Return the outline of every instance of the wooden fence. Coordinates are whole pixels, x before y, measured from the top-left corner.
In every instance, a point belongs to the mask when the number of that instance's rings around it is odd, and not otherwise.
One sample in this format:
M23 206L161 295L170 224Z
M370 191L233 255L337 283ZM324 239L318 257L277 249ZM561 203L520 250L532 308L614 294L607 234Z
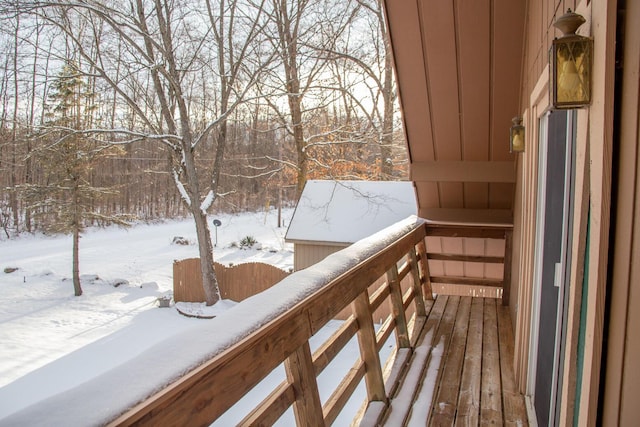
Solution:
M222 299L228 299L238 302L267 289L285 278L289 273L272 265L254 262L235 265L230 268L214 261L214 267L219 284ZM175 302L201 302L206 301L202 284L199 258L190 258L173 262L173 297Z

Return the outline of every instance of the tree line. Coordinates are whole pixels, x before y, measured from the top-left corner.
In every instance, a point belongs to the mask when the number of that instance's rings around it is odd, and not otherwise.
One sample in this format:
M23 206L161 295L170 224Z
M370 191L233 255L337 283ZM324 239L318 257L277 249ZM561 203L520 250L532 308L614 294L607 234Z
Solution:
M7 239L21 232L61 232L74 234L74 280L77 274L77 240L85 226L190 216L195 222L207 303L213 303L219 299L207 215L213 212L249 210L295 202L307 179L403 179L406 175L406 155L398 122L390 47L379 0L78 0L71 2L35 0L0 0L0 166L0 225Z

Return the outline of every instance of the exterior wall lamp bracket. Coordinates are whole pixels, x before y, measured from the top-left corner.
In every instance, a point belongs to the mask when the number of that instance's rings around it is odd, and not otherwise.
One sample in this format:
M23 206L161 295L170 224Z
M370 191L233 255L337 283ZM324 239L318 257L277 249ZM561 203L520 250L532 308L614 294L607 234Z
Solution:
M512 120L512 125L510 129L510 153L515 153L524 152L525 148L525 128L522 124L522 117L514 117Z
M567 13L557 18L553 25L563 33L561 37L554 39L550 51L550 88L553 107L559 109L567 109L588 106L591 102L591 75L593 48L593 39L575 34L576 30L585 22L584 17L568 9Z

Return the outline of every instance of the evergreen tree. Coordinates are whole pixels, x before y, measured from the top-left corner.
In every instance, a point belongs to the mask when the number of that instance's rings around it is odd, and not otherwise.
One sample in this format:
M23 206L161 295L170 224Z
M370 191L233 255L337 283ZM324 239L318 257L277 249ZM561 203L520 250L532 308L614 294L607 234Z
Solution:
M96 200L113 193L113 189L92 187L89 178L91 172L104 157L121 155L120 148L86 137L82 132L91 121L94 95L90 91L73 64L68 62L52 85L48 115L48 120L40 136L42 142L32 155L46 177L44 184L23 186L24 195L40 225L45 231L53 233L68 233L73 235L73 282L75 296L81 296L82 290L79 275L79 241L85 226L91 223L101 225L112 223L127 225L127 218L123 216L105 215L95 210Z

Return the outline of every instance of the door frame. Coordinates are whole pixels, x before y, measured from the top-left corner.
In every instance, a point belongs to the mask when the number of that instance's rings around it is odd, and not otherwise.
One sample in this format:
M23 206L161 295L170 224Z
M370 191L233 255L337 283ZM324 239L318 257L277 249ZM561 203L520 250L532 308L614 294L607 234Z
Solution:
M550 112L547 109L538 119L538 171L536 221L533 278L532 283L533 287L532 296L530 331L529 338L530 342L529 347L526 395L533 397L535 390L537 365L541 291L542 259L541 255L544 238L545 217L544 212L546 205L546 184L547 166L548 126L548 120Z

